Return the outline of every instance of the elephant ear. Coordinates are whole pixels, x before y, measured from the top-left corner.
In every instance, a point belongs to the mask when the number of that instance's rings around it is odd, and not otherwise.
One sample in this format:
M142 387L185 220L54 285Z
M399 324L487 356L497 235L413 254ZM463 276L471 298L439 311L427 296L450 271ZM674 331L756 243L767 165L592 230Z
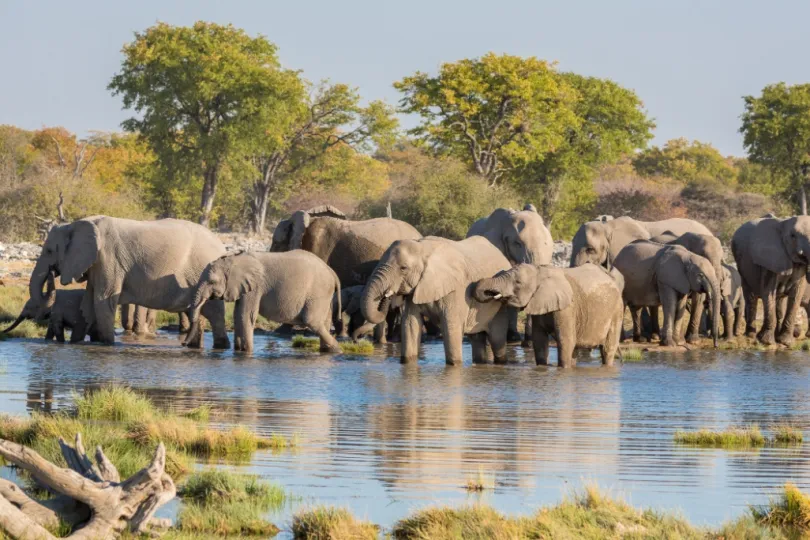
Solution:
M684 295L689 293L691 289L687 271L687 264L683 256L686 251L684 248L667 247L662 250L656 263L656 277L657 281L665 284L676 290L679 294Z
M346 214L337 208L331 205L327 204L311 208L306 212L312 217L331 217L346 220L347 218Z
M412 300L416 304L422 304L434 302L462 287L466 287L465 278L466 273L464 257L452 245L441 242L433 250L427 258L425 268L419 281L414 290Z
M224 296L226 301L235 301L247 293L258 289L261 282L264 276L264 268L261 262L254 255L247 253L239 253L232 256L227 256L221 261L226 264L230 264L230 268L227 274L227 283Z
M790 271L793 267L792 259L785 249L782 238L782 229L786 223L777 219L768 218L757 223L749 246L752 251L751 256L755 264L775 273Z
M541 315L562 310L568 307L573 301L573 290L566 277L563 269L551 267L538 267L538 275L537 288L524 310L529 315Z
M301 249L303 241L303 237L310 223L310 216L308 212L298 210L291 216L292 228L292 232L290 236L289 246L289 250Z
M61 281L66 285L73 280L80 281L83 275L97 260L101 244L100 232L95 223L85 220L78 220L68 225L64 255L60 263Z
M723 280L721 286L721 293L724 297L731 296L732 280L731 272L726 266L722 266Z

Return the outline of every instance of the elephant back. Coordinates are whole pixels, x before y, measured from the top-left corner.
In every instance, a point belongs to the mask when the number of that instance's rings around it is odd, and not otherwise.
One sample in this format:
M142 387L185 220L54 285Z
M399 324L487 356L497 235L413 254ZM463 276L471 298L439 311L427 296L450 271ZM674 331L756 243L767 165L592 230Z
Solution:
M683 218L672 218L664 220L652 222L638 222L645 226L651 237L658 236L668 231L676 236L680 236L689 232L699 234L703 234L712 235L711 231L702 224L694 220Z
M511 264L501 251L485 238L481 236L474 236L463 240L454 242L443 239L437 239L448 244L447 249L455 249L459 251L467 262L468 268L468 278L473 281L490 277L501 271L511 269Z

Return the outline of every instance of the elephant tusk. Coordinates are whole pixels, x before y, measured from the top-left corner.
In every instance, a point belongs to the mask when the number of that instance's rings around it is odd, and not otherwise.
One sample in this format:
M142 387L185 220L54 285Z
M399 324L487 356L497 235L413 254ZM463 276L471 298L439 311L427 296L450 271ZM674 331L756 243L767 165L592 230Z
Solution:
M499 299L502 298L502 294L500 293L499 293L492 297L495 299Z
M797 253L798 253L799 256L803 256L803 250L801 249L799 249Z
M388 290L384 295L385 298L389 298L394 295L394 292L392 290Z

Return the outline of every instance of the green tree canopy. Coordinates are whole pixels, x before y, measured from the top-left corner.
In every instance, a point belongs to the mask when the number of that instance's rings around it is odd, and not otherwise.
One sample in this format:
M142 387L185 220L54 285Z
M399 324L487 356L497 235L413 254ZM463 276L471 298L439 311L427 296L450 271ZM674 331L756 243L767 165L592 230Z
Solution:
M557 74L553 65L533 57L524 58L490 53L482 57L443 64L435 77L419 72L393 84L403 95L401 106L403 112L419 114L423 122L409 132L439 153L457 156L470 165L493 186L506 174L529 163L540 160L563 144L568 128L575 128L580 122L573 110L577 92Z
M807 201L806 190L810 168L810 84L785 85L785 82L766 86L759 97L751 96L744 96L745 106L740 131L744 136L744 144L751 162L764 165L777 174L785 175L789 179L792 192L797 193L802 214L807 214Z
M663 147L654 146L636 155L633 160L633 167L638 174L643 176L654 177L658 176L671 178L684 183L697 182L719 182L727 185L735 183L737 174L733 161L721 155L719 151L710 144L697 141L689 141L684 138L668 140Z
M135 110L139 115L123 122L125 130L139 133L148 143L165 171L170 171L174 178L183 178L177 172L181 170L202 176L202 190L200 206L200 221L207 225L212 211L220 173L228 158L272 119L284 123L283 105L289 95L303 92L297 75L279 67L276 46L262 36L252 37L231 25L197 22L191 27L181 27L160 23L135 36L135 40L123 47L124 59L119 73L114 76L108 88L115 94L122 96L124 106Z

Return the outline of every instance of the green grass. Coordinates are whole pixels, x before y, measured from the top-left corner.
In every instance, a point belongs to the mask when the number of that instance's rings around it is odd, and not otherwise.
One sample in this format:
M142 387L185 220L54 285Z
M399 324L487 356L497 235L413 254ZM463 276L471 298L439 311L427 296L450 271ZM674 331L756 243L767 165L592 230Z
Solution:
M178 515L176 530L186 533L207 533L228 536L275 536L280 530L262 517L266 512L282 508L288 497L282 488L258 480L255 476L238 474L216 469L196 473L190 477L180 489L179 494L184 503Z
M786 444L798 444L803 442L803 434L801 430L788 424L779 424L773 427L773 440L775 443Z
M377 540L379 528L369 522L357 519L348 510L341 508L320 506L299 512L294 516L292 526L293 538L297 540Z
M791 348L792 350L801 351L810 351L810 339L806 339L804 340L795 342L792 346Z
M804 493L791 483L786 483L780 496L771 500L769 504L763 507L754 507L750 509L751 515L758 524L790 532L804 537L805 533L810 533L810 496Z
M348 354L371 354L375 351L374 346L369 340L363 339L356 342L349 341L340 342L340 347L343 353Z
M212 410L212 405L204 404L185 412L179 416L193 420L197 422L207 423L210 419L211 414Z
M101 420L119 422L126 422L153 418L159 414L158 410L147 397L129 388L120 386L106 386L98 390L86 392L83 396L74 396L76 415L81 420Z
M732 427L722 431L713 431L704 429L692 432L677 430L674 435L674 441L679 444L710 447L756 447L763 446L768 442L757 425L753 424L752 425L740 427Z
M628 348L620 351L623 361L628 362L637 362L642 360L643 354L642 350L639 348Z
M297 348L314 351L318 351L320 348L320 339L316 337L307 337L299 334L292 337L292 347Z
M18 317L21 312L24 305L30 297L27 285L7 284L0 287L0 329L6 328ZM4 339L9 337L16 338L39 338L45 336L47 329L47 325L40 325L30 320L22 322L16 329L7 334L0 334Z

